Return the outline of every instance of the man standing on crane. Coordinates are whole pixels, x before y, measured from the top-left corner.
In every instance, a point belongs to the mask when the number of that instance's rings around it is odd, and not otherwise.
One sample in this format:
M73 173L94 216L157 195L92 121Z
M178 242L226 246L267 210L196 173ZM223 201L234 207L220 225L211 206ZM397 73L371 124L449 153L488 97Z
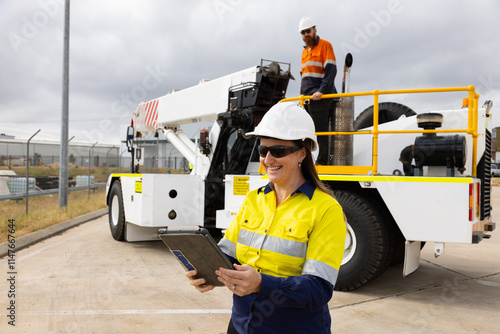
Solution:
M331 99L321 99L322 94L333 94L337 93L334 82L337 71L335 55L331 43L317 36L315 21L309 17L303 17L299 23L299 31L305 44L302 54L301 65L301 82L300 95L312 95L312 101L305 107L315 122L316 132L329 132L329 122L331 110L335 110L336 101ZM327 165L329 159L328 136L318 136L319 152L316 162L319 165Z

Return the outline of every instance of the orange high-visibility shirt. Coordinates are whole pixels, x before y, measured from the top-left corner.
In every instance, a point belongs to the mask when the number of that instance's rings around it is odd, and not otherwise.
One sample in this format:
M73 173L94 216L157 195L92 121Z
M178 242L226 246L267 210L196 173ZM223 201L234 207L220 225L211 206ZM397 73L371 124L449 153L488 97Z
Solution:
M318 37L314 46L309 50L305 47L302 54L301 69L301 94L306 95L311 95L318 91L324 94L332 94L337 93L334 83L334 79L337 71L335 55L331 43Z

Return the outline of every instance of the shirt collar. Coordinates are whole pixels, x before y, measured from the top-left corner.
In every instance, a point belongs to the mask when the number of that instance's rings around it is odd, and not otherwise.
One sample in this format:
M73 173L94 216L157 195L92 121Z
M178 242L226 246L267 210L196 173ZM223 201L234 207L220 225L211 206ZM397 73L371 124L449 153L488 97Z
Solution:
M295 191L289 196L292 196L299 192L303 193L311 200L313 196L316 186L309 180L307 180ZM265 195L274 190L271 188L271 183L268 183L267 185L258 189L259 194L262 190L263 191Z

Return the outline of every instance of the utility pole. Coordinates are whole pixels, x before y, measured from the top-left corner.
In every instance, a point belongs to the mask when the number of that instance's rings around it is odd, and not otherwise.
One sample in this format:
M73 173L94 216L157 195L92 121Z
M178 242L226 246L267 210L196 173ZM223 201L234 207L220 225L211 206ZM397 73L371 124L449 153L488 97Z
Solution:
M65 0L64 38L63 65L63 91L62 106L61 129L60 157L59 174L59 209L67 207L68 203L68 146L69 148L68 139L68 114L69 86L69 35L70 13L70 0Z

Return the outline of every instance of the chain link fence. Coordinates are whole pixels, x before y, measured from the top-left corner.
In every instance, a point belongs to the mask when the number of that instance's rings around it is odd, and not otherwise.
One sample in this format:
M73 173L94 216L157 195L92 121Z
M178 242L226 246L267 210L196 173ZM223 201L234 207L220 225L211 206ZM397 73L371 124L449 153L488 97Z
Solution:
M26 157L27 147L27 143L23 141L0 139L0 166L14 167L15 166L48 166L59 163L60 145L55 142L31 141L29 148L30 157ZM115 167L119 168L120 172L128 172L131 168L131 156L127 149L124 145L111 145L99 144L92 148L89 144L70 143L68 154L68 161L70 165L81 167ZM160 169L175 169L183 171L189 171L189 164L185 158L169 143L165 141L149 141L140 144L140 148L144 148L144 155L143 164L140 169L143 172L155 173Z
M140 169L144 172L156 173L159 169L175 169L185 171L189 171L189 163L184 157L172 156L167 157L151 157L143 159L144 162ZM56 163L59 164L59 156L40 156L35 153L27 160L25 156L0 156L0 166L17 167L26 166L28 161L29 166L49 166ZM96 156L91 158L90 167L118 167L120 172L126 172L130 170L131 158L127 157L117 158L119 157L104 157ZM72 165L82 167L89 167L89 156L81 156L77 157L70 155L69 162Z

